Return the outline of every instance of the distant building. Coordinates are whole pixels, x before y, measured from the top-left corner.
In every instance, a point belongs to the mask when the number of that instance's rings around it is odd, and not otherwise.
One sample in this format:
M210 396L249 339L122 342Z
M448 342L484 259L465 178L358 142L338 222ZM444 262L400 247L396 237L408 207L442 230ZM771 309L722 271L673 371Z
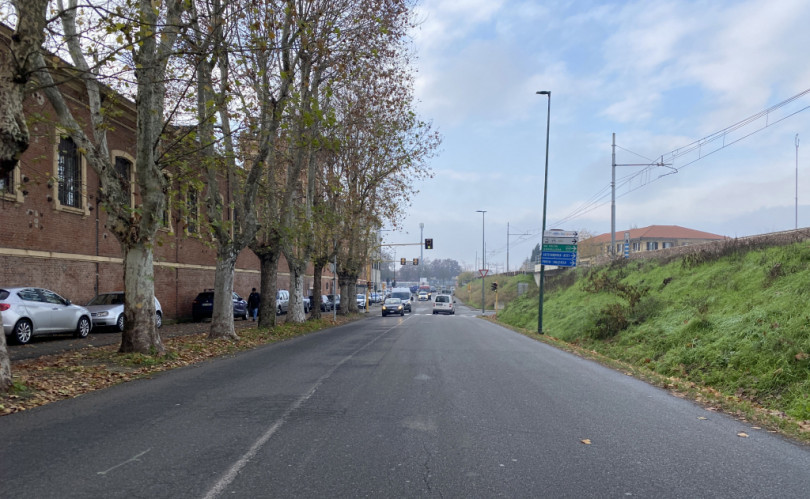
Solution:
M652 251L681 246L687 246L715 241L726 240L726 236L719 235L673 225L654 225L643 228L638 228L615 232L615 255L621 257L625 252L625 239L629 240L629 254ZM607 233L578 242L578 260L583 263L610 254L611 234Z

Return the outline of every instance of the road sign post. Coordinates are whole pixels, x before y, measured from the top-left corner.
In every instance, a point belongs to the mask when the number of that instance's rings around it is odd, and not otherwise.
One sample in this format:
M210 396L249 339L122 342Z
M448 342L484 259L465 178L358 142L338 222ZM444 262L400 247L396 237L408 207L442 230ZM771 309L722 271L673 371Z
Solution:
M541 255L541 264L562 267L576 267L577 251L578 231L549 230L544 232L543 237L543 243Z

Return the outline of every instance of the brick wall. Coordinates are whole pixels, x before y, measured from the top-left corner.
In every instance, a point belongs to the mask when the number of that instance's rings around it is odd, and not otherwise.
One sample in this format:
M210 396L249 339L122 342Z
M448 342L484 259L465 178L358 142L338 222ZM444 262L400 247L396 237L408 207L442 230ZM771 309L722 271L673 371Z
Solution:
M58 209L53 182L56 156L55 151L59 138L50 105L41 93L34 93L24 102L28 117L37 117L31 128L32 140L29 148L20 159L17 174L19 181L15 191L0 195L0 286L30 285L51 289L78 304L85 304L98 292L123 290L122 254L119 242L106 228L107 215L97 204L98 178L90 165L86 165L83 206L80 210ZM155 291L167 319L191 316L191 302L202 289L214 287L215 250L195 237L185 237L176 208L172 213L172 226L176 232L159 231L155 254ZM134 153L134 111L131 103L123 102L121 116L114 121L108 135L109 149L132 157ZM252 287L260 288L259 259L247 248L238 257L233 290L246 297ZM64 91L72 96L68 101L79 122L89 123L88 108L79 104L84 99L80 89L65 86ZM279 289L289 288L289 277L283 256L279 265ZM312 286L311 274L305 280L306 291Z

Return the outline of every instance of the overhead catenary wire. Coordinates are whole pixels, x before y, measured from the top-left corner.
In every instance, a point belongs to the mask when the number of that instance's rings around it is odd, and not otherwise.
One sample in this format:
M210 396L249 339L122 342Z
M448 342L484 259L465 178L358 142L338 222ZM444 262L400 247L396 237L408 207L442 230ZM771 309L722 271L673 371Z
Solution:
M650 163L641 169L629 173L616 180L616 198L621 198L698 162L725 148L737 143L800 113L809 109L810 105L804 106L772 121L768 119L775 112L809 94L810 88L799 93L772 106L718 131L661 155L655 160L618 145L617 148L644 159ZM610 204L611 185L608 183L562 218L553 221L549 226L560 227L569 222ZM542 229L536 228L527 231L527 235L519 237L514 245L542 239ZM731 133L739 131L766 117L766 124L743 135L734 137ZM696 158L675 166L678 159L693 153L699 154ZM491 258L505 251L505 246L486 253ZM655 174L663 167L666 171ZM713 149L706 149L713 144Z
M775 125L808 109L810 104L771 121L767 119L775 112L794 102L810 93L810 88L799 93L768 108L691 143L660 155L656 161L617 145L620 149L650 161L650 164L621 178L616 181L616 189L625 188L623 192L616 194L619 199L637 190L696 163L717 152ZM609 183L569 213L551 224L558 226L576 219L610 203L609 199L611 186ZM732 133L740 130L766 117L766 123L760 127L741 136L733 137ZM674 167L677 159L696 152L699 156L687 162ZM654 175L654 171L663 168L667 171ZM708 145L715 145L712 149L706 150ZM636 185L632 185L634 181L638 181Z

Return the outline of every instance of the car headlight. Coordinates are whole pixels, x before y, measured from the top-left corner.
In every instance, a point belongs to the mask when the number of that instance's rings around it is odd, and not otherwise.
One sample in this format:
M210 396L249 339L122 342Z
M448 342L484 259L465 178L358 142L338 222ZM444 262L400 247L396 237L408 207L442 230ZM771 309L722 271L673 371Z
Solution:
M97 317L107 317L109 314L109 312L107 311L97 312Z

